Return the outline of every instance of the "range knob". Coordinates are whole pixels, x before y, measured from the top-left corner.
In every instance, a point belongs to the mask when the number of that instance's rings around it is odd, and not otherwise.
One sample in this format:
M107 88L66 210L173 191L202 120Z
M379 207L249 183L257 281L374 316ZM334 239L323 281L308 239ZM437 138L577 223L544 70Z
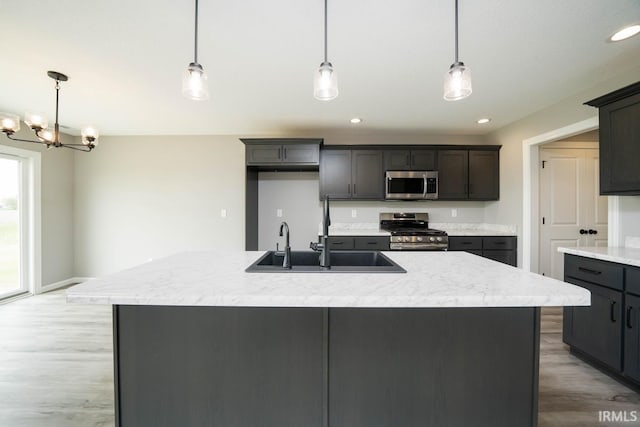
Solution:
M435 240L435 237L429 237L429 241L432 242L436 241Z
M439 242L442 242L443 238L442 240L442 237L437 237L437 239L435 239Z
M404 236L404 242L410 242L410 237L406 236L405 238Z
M422 242L423 240L423 238L421 237L417 237L417 241Z

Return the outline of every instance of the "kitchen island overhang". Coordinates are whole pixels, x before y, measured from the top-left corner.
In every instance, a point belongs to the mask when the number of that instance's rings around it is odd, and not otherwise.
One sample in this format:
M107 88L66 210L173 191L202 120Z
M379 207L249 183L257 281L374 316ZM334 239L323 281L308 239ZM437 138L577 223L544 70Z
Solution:
M259 252L180 254L77 286L68 291L69 301L113 304L117 425L330 426L407 426L478 425L507 426L536 425L540 305L589 305L589 291L465 253L385 253L408 271L403 275L369 274L245 274L242 270L263 253Z

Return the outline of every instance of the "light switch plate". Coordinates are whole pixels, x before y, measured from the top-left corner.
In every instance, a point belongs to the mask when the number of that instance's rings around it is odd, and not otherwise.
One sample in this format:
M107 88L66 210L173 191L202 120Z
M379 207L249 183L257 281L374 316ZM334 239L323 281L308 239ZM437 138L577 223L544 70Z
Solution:
M276 215L279 219L280 218L283 216L283 212L282 209L277 209L276 211Z
M457 209L451 209L451 217L455 218L456 216L457 218Z
M356 209L352 209L351 212L351 217L353 218L357 218L357 211Z
M221 209L220 214L221 218L226 218L227 216L227 210L225 209Z

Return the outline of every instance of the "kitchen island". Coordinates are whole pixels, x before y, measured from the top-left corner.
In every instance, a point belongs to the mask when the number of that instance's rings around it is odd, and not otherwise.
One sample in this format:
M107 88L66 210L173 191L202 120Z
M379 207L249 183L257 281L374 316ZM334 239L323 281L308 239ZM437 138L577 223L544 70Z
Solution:
M408 271L404 274L291 274L250 274L243 272L262 252L219 252L182 253L70 288L67 301L114 305L114 347L116 406L116 423L121 426L317 426L371 427L384 426L519 426L536 425L540 306L589 305L591 295L584 289L462 252L384 252Z

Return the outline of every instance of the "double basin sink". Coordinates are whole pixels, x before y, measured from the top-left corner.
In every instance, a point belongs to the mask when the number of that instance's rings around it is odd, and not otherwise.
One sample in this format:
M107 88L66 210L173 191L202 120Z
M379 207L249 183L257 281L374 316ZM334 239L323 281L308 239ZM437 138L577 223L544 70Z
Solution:
M331 251L330 256L330 268L320 268L320 253L312 251L291 251L291 269L283 268L284 252L268 251L248 267L245 271L251 273L365 273L406 273L406 270L379 251Z

